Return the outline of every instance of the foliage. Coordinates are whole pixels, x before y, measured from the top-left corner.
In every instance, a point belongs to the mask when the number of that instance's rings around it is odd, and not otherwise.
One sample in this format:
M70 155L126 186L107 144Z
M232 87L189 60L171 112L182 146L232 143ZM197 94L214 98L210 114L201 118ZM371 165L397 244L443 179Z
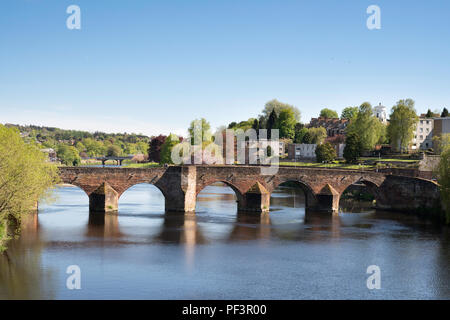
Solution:
M160 163L161 160L160 155L161 151L161 147L164 143L167 137L168 136L162 135L158 135L160 136L154 137L152 138L149 144L149 160L155 162Z
M170 134L165 140L161 147L160 159L160 163L165 164L173 164L173 162L171 158L171 153L174 146L180 143L180 139L174 134Z
M110 145L109 147L108 145L106 156L111 157L117 157L121 155L121 148L119 146L115 145Z
M211 141L212 139L211 127L209 123L206 119L202 118L200 119L196 119L191 122L188 130L190 138L191 138L191 144L193 145L198 142L202 143L204 141Z
M295 127L295 130L294 143L303 143L304 137L308 131L308 129L304 127L301 123L297 123Z
M52 148L57 149L58 145L63 144L67 146L75 146L79 153L83 153L90 157L97 157L106 155L109 145L115 145L121 149L120 154L130 154L147 153L147 148L150 138L144 135L138 134L132 134L122 133L112 134L100 132L90 133L91 132L72 130L65 130L57 128L33 126L27 126L7 125L18 128L23 135L26 142L40 143L45 148Z
M450 145L450 134L444 134L442 135L438 135L433 137L433 144L435 147L436 152L440 153L443 151L446 146Z
M304 142L302 143L313 144L319 144L323 143L323 142L327 136L326 128L322 127L311 127L313 128L308 128L308 132L304 137Z
M330 118L338 118L338 113L335 111L328 108L323 108L320 112L319 117Z
M318 163L335 161L336 157L336 151L334 147L329 143L325 143L317 146L315 152L316 156L316 160Z
M57 156L60 160L62 164L69 166L76 166L80 165L81 161L78 150L74 147L72 146L68 146L64 144L58 144L56 152L57 152Z
M50 189L55 183L59 182L59 178L56 165L46 162L46 155L33 143L25 143L16 128L10 128L0 125L0 229L3 230L3 240L5 240L6 234L6 225L11 221L18 225L22 214L27 212L35 205L38 200L50 195Z
M228 129L232 129L234 130L241 129L244 131L249 130L247 129L253 128L257 125L259 130L259 123L257 119L253 118L249 118L248 120L239 122L240 123L232 122L228 125Z
M346 142L343 153L343 156L347 163L356 163L358 158L362 155L363 147L359 137L357 133L349 133L346 138Z
M284 110L288 109L292 111L294 115L296 122L300 121L301 116L300 112L298 108L292 105L285 103L283 103L275 99L272 100L267 102L265 105L264 109L262 110L262 114L259 121L262 125L266 125L266 128L269 129L268 127L268 123L267 123L270 115L272 111L276 111L275 112L277 116L278 117L281 111Z
M272 129L277 129L277 124L278 118L275 110L273 109L271 112L267 121L267 130L268 130L267 134L267 138L271 139L271 133Z
M438 167L438 181L440 185L441 194L442 202L444 207L446 223L450 225L450 134L445 134L442 140L441 149L442 149L439 166Z
M284 109L280 111L278 118L276 122L276 126L279 130L279 138L282 138L293 139L295 135L295 129L296 121L293 110L291 109Z
M448 112L447 108L444 107L442 113L441 112L441 117L448 117L449 116L449 112Z
M382 123L374 116L371 104L365 101L359 108L357 113L355 117L351 119L350 123L346 129L347 136L350 134L354 134L359 137L360 141L361 152L365 151L369 151L373 149L376 144L380 144L384 142L385 138L386 126Z
M344 108L341 114L341 119L345 119L350 120L354 118L357 114L359 110L360 109L356 106L357 107L348 107Z
M399 100L395 106L392 109L390 116L390 123L388 127L388 135L392 145L393 145L393 148L400 149L401 152L408 149L409 144L414 136L414 132L418 121L418 117L416 114L414 107L414 101L411 99L407 99L405 100Z

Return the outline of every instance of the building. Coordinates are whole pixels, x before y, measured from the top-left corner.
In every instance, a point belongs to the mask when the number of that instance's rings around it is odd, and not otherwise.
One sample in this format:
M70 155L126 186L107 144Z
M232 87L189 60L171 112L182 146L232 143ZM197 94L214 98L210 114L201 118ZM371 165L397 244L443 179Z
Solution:
M441 117L437 118L434 118L433 121L434 122L433 135L437 137L440 137L445 134L450 134L450 117L446 117L442 118ZM436 146L432 146L435 148L436 148Z
M326 129L328 138L329 137L333 137L337 135L344 135L345 133L345 129L349 123L347 119L332 118L328 118L321 117L317 118L312 118L310 122L307 126L309 128L313 127L317 128L319 127L323 127Z
M430 118L424 118L420 117L418 122L416 126L416 130L414 134L414 137L411 143L411 150L426 150L433 147L433 133L434 119Z
M40 149L40 151L47 154L48 156L48 161L52 162L56 162L57 160L57 155L55 150L51 148L47 148L43 149Z
M288 147L288 159L294 160L315 158L316 156L315 152L317 145L315 144L289 144Z
M387 122L387 109L386 107L381 105L381 103L379 103L379 105L374 107L373 110L374 114L382 123L386 124Z

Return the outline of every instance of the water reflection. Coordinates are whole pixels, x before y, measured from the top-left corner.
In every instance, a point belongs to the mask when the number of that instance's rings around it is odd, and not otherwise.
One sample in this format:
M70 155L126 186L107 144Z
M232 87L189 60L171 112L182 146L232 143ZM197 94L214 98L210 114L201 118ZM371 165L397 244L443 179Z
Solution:
M121 232L119 227L118 214L116 213L100 214L102 213L89 213L87 229L86 234L85 232L86 237L109 238L116 238L118 239L124 236Z
M96 299L104 298L205 299L366 299L450 298L450 233L448 229L412 215L378 211L368 208L352 214L347 208L335 215L305 211L304 193L300 190L282 187L272 193L270 214L257 215L237 212L236 198L233 190L220 184L206 187L198 196L196 214L164 213L164 198L159 190L148 185L139 185L127 191L120 200L118 214L90 214L83 191L76 188L59 188L59 203L41 207L40 215L29 215L25 221L20 239L11 242L7 255L0 256L0 298L73 298ZM66 266L77 263L82 269L84 288L78 292L65 289ZM367 265L378 264L383 273L382 290L370 293L365 286Z
M266 213L262 214L255 214L243 212L238 212L234 226L228 237L228 241L256 240L260 240L269 239L271 235L271 225L270 214Z
M39 299L44 296L48 299L54 298L51 288L54 281L51 270L42 270L42 255L43 246L40 239L38 215L34 213L32 214L23 216L21 230L22 232L20 241L11 241L8 245L8 250L0 255L0 299Z

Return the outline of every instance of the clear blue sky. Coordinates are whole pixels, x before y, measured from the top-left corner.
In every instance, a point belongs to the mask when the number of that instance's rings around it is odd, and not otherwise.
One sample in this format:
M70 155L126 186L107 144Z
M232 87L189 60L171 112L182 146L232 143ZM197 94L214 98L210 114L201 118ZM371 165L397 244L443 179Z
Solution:
M0 123L36 124L78 129L153 134L173 132L184 133L193 118L204 117L215 127L257 116L267 101L274 98L297 106L302 114L302 121L307 122L325 106L340 111L345 107L368 101L374 105L380 102L389 108L400 98L414 98L418 113L450 106L450 1L362 0L349 1L213 0L204 1L140 0L1 0L0 8ZM71 3L81 7L81 30L67 30L66 25L66 9ZM368 30L366 26L366 7L376 3L381 9L381 30Z

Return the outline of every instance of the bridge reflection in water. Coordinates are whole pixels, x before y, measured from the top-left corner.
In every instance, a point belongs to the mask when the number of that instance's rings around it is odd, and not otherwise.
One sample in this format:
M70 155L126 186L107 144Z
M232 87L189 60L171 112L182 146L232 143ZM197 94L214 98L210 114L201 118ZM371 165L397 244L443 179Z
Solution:
M365 290L358 290L359 280L353 276L364 271L368 264L384 261L382 266L387 274L410 268L408 273L398 272L400 280L385 280L386 289L382 297L393 298L423 297L448 298L449 266L449 234L413 216L365 209L355 214L344 211L334 215L305 211L305 200L302 190L280 187L271 193L270 214L238 213L234 190L222 185L207 186L198 194L196 214L164 212L164 200L157 189L149 185L139 185L123 194L120 200L118 213L89 214L88 200L83 191L72 188L60 188L58 202L51 205L42 205L40 214L32 216L24 223L21 238L11 243L8 259L0 256L0 298L74 298L76 293L64 289L67 264L79 264L90 285L79 292L85 298L104 298L105 294L114 298L191 298L198 295L203 298L262 297L281 298L370 298ZM318 275L311 282L311 274ZM354 289L348 291L349 283ZM343 280L336 283L336 277Z

